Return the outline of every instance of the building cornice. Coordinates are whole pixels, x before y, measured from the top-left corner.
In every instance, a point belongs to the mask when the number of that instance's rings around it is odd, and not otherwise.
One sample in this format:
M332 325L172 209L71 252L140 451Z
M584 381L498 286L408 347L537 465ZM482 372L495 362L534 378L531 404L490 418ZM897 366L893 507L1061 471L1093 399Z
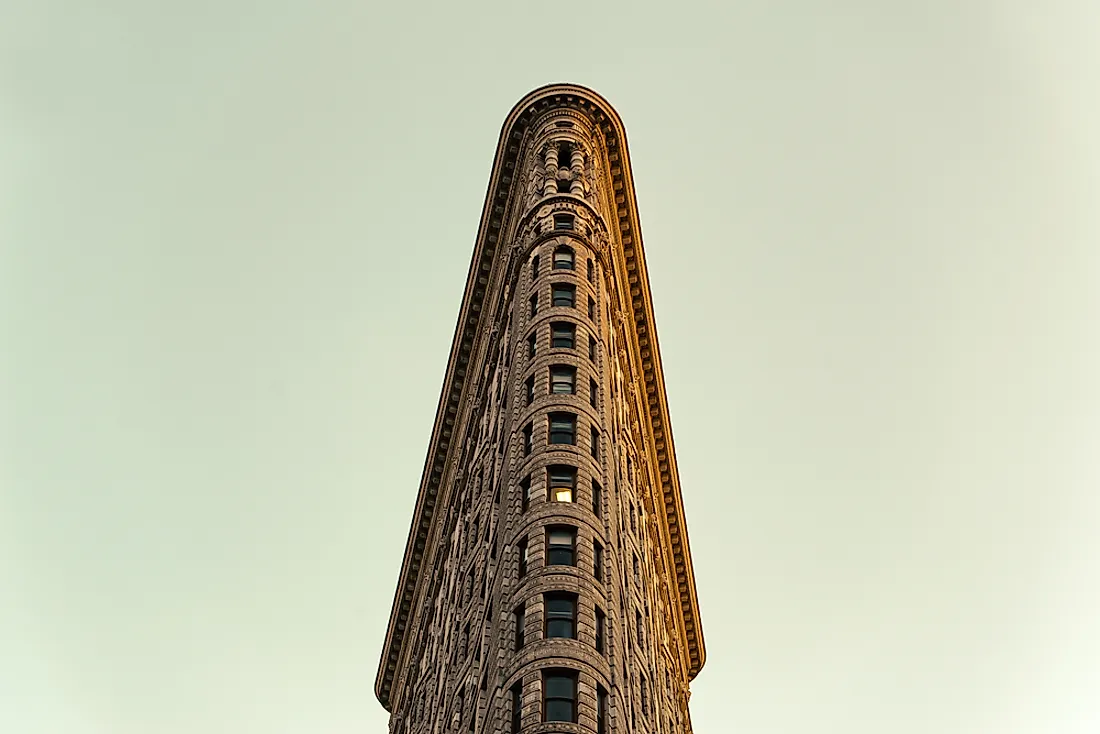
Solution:
M555 84L532 91L513 108L502 127L452 347L392 609L375 686L376 697L388 711L391 707L391 691L401 661L405 658L414 600L423 580L423 563L428 560L427 545L440 515L438 504L449 461L461 450L455 434L464 396L471 395L476 386L470 384L470 361L479 332L485 327L482 320L493 264L502 246L501 238L509 196L513 188L524 137L532 123L551 111L567 107L585 115L603 131L612 186L612 205L628 281L624 283L635 328L635 352L639 358L653 449L664 523L670 540L680 614L689 680L700 671L706 659L689 546L656 333L650 289L641 242L638 214L624 127L614 108L600 94L579 85Z

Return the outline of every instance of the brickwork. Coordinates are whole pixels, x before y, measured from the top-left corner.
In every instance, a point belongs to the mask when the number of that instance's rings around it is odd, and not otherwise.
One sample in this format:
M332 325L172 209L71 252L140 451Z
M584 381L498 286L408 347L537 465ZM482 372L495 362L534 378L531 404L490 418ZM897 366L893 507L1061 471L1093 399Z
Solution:
M658 356L621 123L602 97L582 88L563 85L538 90L518 105L504 127L405 560L375 692L391 714L391 734L509 733L690 734L689 683L705 660Z

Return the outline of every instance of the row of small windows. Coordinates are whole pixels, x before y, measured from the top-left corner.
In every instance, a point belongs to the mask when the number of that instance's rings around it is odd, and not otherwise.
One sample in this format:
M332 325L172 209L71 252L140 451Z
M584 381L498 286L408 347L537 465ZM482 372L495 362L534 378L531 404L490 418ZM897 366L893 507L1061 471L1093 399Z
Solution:
M558 445L576 445L576 434L577 414L561 412L548 413L548 443ZM533 423L528 423L522 430L524 456L531 455L533 448ZM600 435L598 429L593 424L590 428L590 438L589 449L593 458L599 460Z
M578 722L578 672L565 669L549 669L542 672L542 712L541 721L546 722ZM516 683L511 689L511 734L517 734L521 731L523 698L522 693L522 683ZM608 730L608 692L601 686L597 686L597 734L605 734Z
M543 628L544 639L577 639L577 622L578 594L569 592L548 592L543 595L543 607L544 611ZM520 605L513 612L513 620L515 633L514 648L517 652L524 647L526 640L526 605ZM603 653L605 649L606 623L606 614L597 606L595 612L594 646L597 652Z
M573 250L566 246L561 246L554 250L552 257L552 270L575 270L575 254ZM533 282L538 277L540 269L540 259L538 255L534 255L531 261L531 278ZM590 282L595 282L595 266L592 259L587 259L587 277ZM572 229L571 225L568 229Z
M552 365L549 369L549 394L556 395L567 395L576 394L576 368L568 365ZM526 405L531 405L535 397L535 375L530 375L525 382L525 391ZM594 379L590 378L589 383L589 402L593 407L597 407L598 399L598 385Z
M571 526L548 526L546 533L545 566L559 565L576 567L577 563L576 546L577 529ZM518 578L524 578L529 570L529 543L526 537L517 542L518 568ZM593 574L599 582L603 583L604 557L604 548L599 541L593 539Z
M550 341L551 348L560 349L575 349L576 339L576 326L568 322L555 322L550 325L551 336ZM528 358L534 358L537 350L537 334L533 332L528 337ZM594 336L589 335L589 359L594 362L597 358L597 342Z
M551 287L551 307L562 307L575 308L576 289L574 285L566 283L553 283ZM539 303L539 293L534 293L529 300L529 315L532 319L538 313ZM596 302L592 297L588 297L587 311L589 318L594 320L596 316Z

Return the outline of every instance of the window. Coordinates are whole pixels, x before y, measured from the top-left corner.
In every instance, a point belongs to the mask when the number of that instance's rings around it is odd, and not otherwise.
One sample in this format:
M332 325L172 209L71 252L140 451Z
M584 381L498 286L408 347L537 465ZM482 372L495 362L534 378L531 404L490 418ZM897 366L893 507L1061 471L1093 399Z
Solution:
M514 609L513 613L514 631L514 650L518 651L521 650L525 642L525 605L520 605Z
M608 692L601 686L597 686L597 734L608 734L608 721L609 717L608 704Z
M589 391L590 405L596 409L598 402L598 385L596 381L590 378Z
M570 168L573 149L571 144L567 142L561 142L559 149L559 154L558 159L560 167Z
M528 358L534 358L536 353L536 348L537 336L534 332L529 335L528 340Z
M590 427L590 443L591 455L598 460L599 457L599 433L596 427Z
M526 403L529 407L533 401L534 397L534 386L535 380L533 374L532 376L528 377L525 383Z
M556 187L557 193L570 193L571 181L568 179L558 179L556 182Z
M577 595L563 592L553 592L544 595L545 620L545 638L563 638L576 639L576 623Z
M594 362L597 361L597 342L594 336L589 335L589 359Z
M531 264L531 280L533 281L538 278L539 270L539 256L535 255L532 259Z
M518 682L511 687L511 734L519 734L521 728L522 698L522 683Z
M594 263L592 259L587 259L587 279L594 284L595 280L595 270Z
M575 342L575 336L576 328L573 324L565 322L551 323L551 347L573 349Z
M592 512L598 517L602 517L602 487L597 481L593 480L591 485L592 495Z
M575 444L576 415L569 413L550 413L548 417L549 425L549 444Z
M517 546L518 566L518 577L522 578L526 575L528 568L529 555L528 542L526 537L518 542Z
M553 257L553 269L558 270L562 269L567 270L573 270L575 266L574 251L567 247L560 247L555 250Z
M530 305L529 311L529 315L532 319L537 313L538 309L538 294L536 293L530 297L529 303Z
M550 367L550 394L575 394L575 386L576 368L565 365L554 365Z
M547 565L563 565L576 566L575 546L576 540L576 528L556 526L547 528Z
M552 306L557 307L575 307L575 285L564 283L554 283L552 286Z
M524 428L522 433L523 437L523 448L525 456L530 455L533 447L533 427L531 423L528 423Z
M594 555L594 565L593 569L595 578L602 583L604 578L604 549L602 545L599 541L594 541L593 545Z
M548 670L543 672L543 689L544 695L543 720L549 722L573 722L577 721L576 712L576 700L577 676L575 672L563 670Z
M549 501L573 502L576 479L576 469L569 466L552 466L547 469Z
M531 495L531 483L530 476L526 476L520 483L521 499L521 512L526 512L529 507Z
M588 297L588 314L589 318L595 320L596 316L596 302L592 297Z
M597 607L595 611L595 648L597 652L603 653L605 647L604 643L606 622L605 615L601 609Z
M574 216L570 214L554 214L554 230L574 230Z

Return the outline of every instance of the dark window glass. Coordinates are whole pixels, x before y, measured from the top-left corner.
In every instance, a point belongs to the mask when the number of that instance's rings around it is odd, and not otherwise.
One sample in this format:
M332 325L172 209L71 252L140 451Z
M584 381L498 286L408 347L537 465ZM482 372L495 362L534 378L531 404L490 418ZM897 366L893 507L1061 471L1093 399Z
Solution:
M538 309L538 294L536 293L530 297L529 304L530 302L530 308L529 313L530 317L534 317L537 313Z
M574 254L572 250L566 247L560 247L554 252L553 259L553 269L557 270L559 269L574 270Z
M523 578L526 575L528 568L529 555L528 542L526 538L523 538L517 545L518 567L518 574L519 578Z
M602 517L602 488L600 484L594 480L592 482L592 512L598 517Z
M521 511L524 512L528 511L531 492L531 482L529 476L520 481L521 503Z
M525 608L522 604L513 611L514 633L514 648L517 652L524 646L525 638Z
M531 333L528 338L528 357L533 358L536 353L536 347L537 337L536 333Z
M557 307L575 307L575 286L563 283L554 283L552 286L552 306Z
M551 413L548 418L549 424L549 443L554 444L575 444L576 415L569 413Z
M530 455L533 447L533 426L529 423L523 428L523 443L524 455Z
M595 271L594 262L590 259L588 259L587 264L587 277L590 282L595 282Z
M597 407L598 399L598 384L594 379L590 379L590 383L589 387L590 391L589 396L592 407Z
M589 318L594 320L596 317L596 304L594 298L588 297L588 314Z
M544 720L550 722L576 722L576 698L577 678L576 673L569 671L549 670L544 672L543 684L544 698Z
M604 645L606 620L603 611L597 607L595 611L595 648L597 652L604 653Z
M517 683L511 687L511 734L519 734L521 726L522 700L522 683Z
M531 278L533 282L538 276L539 272L539 256L535 255L531 262Z
M550 367L550 392L553 394L575 394L575 382L576 370L574 367L563 365L554 365Z
M594 362L597 361L597 342L594 336L589 336L589 356L590 360Z
M532 374L525 382L525 386L526 404L529 405L533 402L534 396L534 377Z
M576 481L576 469L569 466L552 466L547 469L548 487L548 496L550 501L573 502L574 498Z
M576 638L576 618L577 598L575 594L560 593L556 592L544 595L545 621L545 638Z
M608 694L606 690L601 687L597 687L597 734L608 734L608 721L609 717L608 704ZM672 728L669 728L670 733Z
M604 548L598 541L594 541L593 551L594 549L594 577L601 583L603 582L604 574L603 568L604 564Z
M565 322L558 322L551 325L551 347L574 349L576 328L573 324Z
M556 182L556 189L558 193L569 193L570 191L571 181L567 179L558 179Z
M554 214L554 230L574 230L574 216L570 214Z
M593 457L598 459L599 455L599 431L594 427L590 427L590 442L591 454Z
M565 565L576 566L575 546L576 540L576 529L571 527L549 527L547 531L547 560L546 565Z

